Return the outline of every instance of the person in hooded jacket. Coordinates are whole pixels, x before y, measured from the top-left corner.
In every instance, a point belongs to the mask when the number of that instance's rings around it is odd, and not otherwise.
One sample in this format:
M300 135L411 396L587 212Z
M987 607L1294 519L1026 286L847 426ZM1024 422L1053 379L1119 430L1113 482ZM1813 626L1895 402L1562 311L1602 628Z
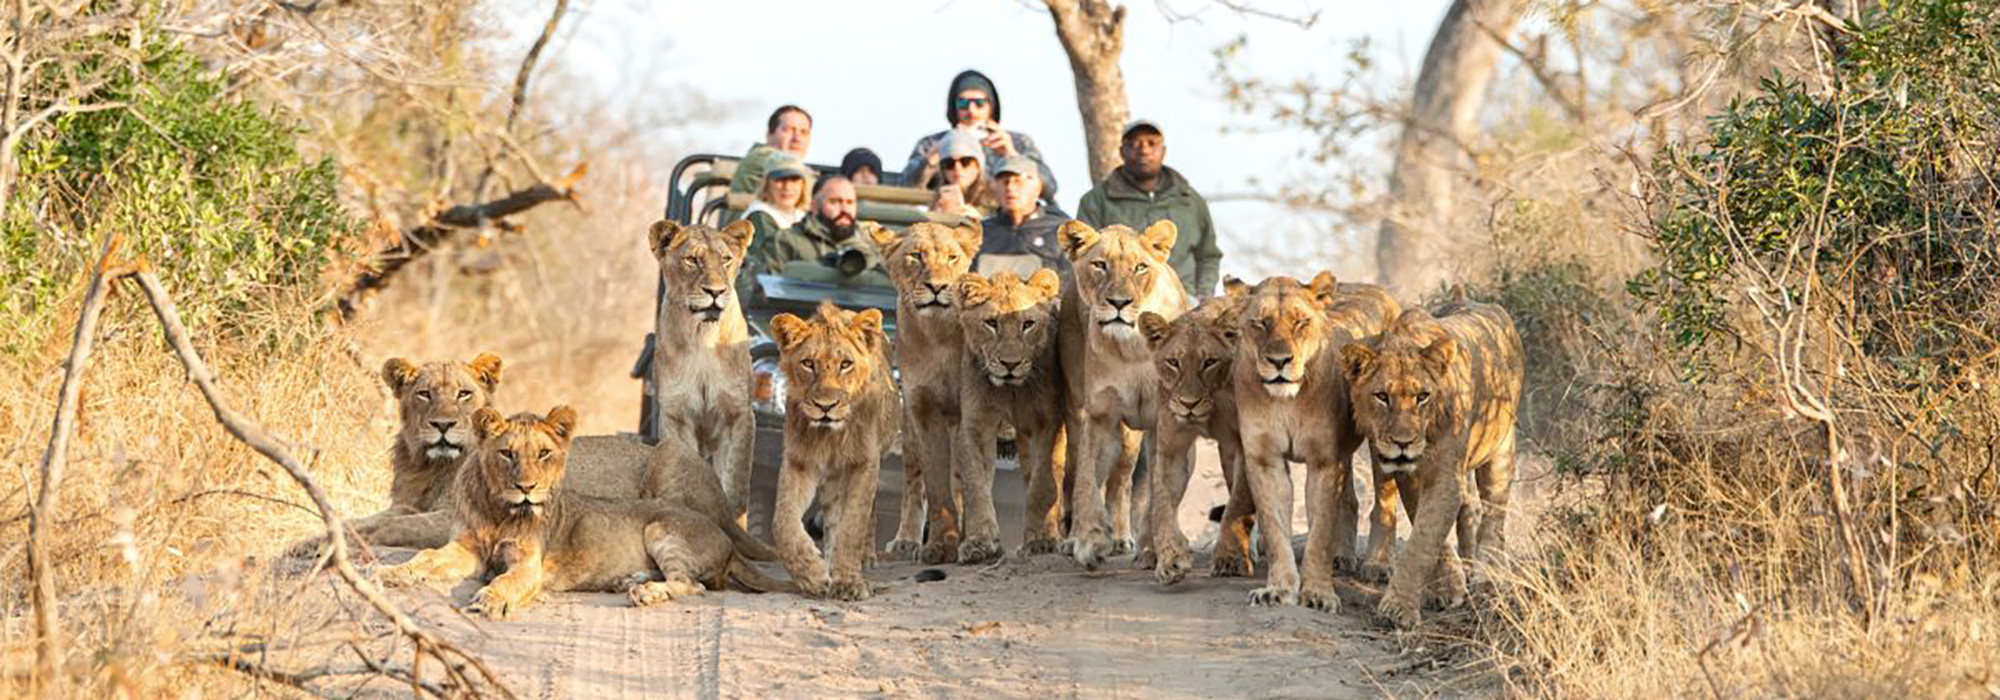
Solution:
M929 188L935 187L939 171L939 146L947 134L957 131L965 132L980 142L986 152L985 163L998 163L1013 156L1023 156L1035 162L1039 169L1045 201L1053 201L1057 183L1042 154L1029 136L1020 132L1004 130L1000 125L1001 104L997 89L988 77L976 70L965 70L953 78L947 95L946 116L953 128L928 135L918 140L902 173L901 183L906 186Z

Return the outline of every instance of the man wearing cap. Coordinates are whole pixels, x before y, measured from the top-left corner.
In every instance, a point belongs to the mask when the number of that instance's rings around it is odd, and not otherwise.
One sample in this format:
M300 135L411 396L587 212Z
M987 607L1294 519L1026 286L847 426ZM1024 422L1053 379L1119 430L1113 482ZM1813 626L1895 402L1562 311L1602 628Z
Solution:
M998 194L998 212L983 222L981 247L974 259L973 269L984 276L1006 270L1024 278L1041 268L1067 270L1067 261L1058 248L1056 229L1070 218L1052 205L1042 205L1040 174L1034 162L1020 155L1002 160L992 179Z
M863 147L853 149L844 156L840 166L840 174L850 180L856 185L896 184L883 181L882 161L872 150Z
M1023 133L1005 130L1000 127L1001 105L997 90L989 78L976 70L965 70L953 78L947 96L946 118L953 128L923 137L915 144L901 178L903 185L915 187L932 187L940 172L941 151L939 147L946 134L956 131L965 132L983 147L985 162L997 163L1005 158L1018 155L1027 157L1036 163L1044 189L1044 198L1053 201L1056 182L1041 153L1032 139Z
M792 278L834 282L858 281L864 284L889 285L889 279L879 271L879 256L863 238L855 235L858 210L858 202L854 185L846 176L834 175L821 180L815 189L810 212L796 224L777 233L769 245L752 255L760 268Z
M1095 228L1118 224L1140 231L1161 219L1171 220L1179 231L1169 261L1186 290L1203 300L1213 294L1218 278L1221 255L1208 205L1179 172L1164 165L1166 149L1162 130L1151 121L1135 120L1122 133L1120 152L1124 163L1080 199L1077 218Z
M767 134L764 142L753 146L739 162L730 182L729 191L733 193L755 193L762 187L764 175L769 168L771 159L784 153L803 160L809 146L813 119L803 108L788 104L776 109L767 119Z

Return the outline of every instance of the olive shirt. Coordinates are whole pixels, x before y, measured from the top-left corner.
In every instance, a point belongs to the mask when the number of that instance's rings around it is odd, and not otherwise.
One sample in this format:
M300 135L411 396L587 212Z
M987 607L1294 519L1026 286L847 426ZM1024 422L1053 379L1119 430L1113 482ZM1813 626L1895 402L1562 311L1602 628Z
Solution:
M758 212L749 217L759 228L745 266L746 274L778 274L812 281L887 286L891 284L882 269L879 253L858 234L842 240L835 238L831 229L819 216L809 213L792 226L778 230L769 214ZM825 256L849 248L861 251L867 261L867 269L860 274L850 277L821 262Z
M1119 223L1141 233L1151 224L1163 219L1174 221L1178 236L1168 259L1186 290L1201 299L1211 296L1219 280L1219 265L1222 258L1212 218L1206 201L1173 168L1163 168L1158 189L1148 193L1133 182L1121 167L1081 198L1076 218L1096 229Z

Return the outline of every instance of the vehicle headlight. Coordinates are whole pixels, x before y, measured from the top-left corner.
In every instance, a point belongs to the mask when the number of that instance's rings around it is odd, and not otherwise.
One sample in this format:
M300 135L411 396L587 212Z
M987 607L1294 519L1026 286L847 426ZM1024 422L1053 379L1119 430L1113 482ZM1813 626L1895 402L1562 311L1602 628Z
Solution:
M781 371L779 357L762 357L753 359L752 370L752 401L754 410L783 416L785 409L786 390L785 377Z

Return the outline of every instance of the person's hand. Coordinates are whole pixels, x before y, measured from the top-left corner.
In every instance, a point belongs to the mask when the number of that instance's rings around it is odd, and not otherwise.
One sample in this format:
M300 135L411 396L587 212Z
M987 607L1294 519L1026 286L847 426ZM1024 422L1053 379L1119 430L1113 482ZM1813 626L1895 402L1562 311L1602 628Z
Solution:
M995 124L988 127L988 136L982 140L982 145L1002 157L1011 157L1017 154L1011 134Z
M939 187L935 210L956 213L964 207L965 203L961 189L955 184L946 184Z
M925 154L925 161L928 168L935 169L939 166L939 162L940 158L939 153L940 142L934 141L927 146Z

